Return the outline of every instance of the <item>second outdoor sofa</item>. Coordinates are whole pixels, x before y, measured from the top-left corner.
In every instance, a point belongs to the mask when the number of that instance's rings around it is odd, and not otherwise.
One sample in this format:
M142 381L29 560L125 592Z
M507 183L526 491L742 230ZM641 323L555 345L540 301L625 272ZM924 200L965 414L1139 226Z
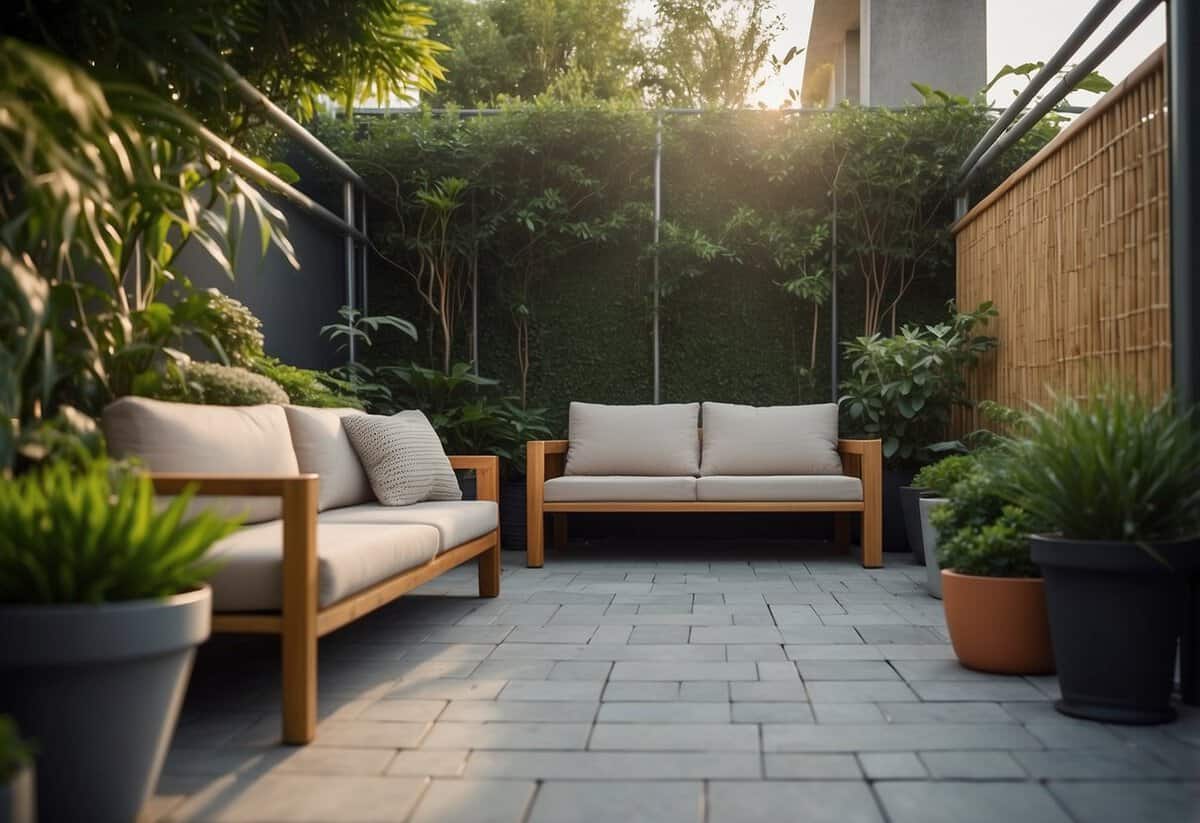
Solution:
M551 514L555 544L565 542L567 512L834 512L837 544L849 546L851 517L861 517L862 566L882 567L882 462L880 441L839 439L836 404L762 407L718 403L615 406L573 402L570 407L568 440L533 441L527 445L527 561L530 568L544 565L544 517Z

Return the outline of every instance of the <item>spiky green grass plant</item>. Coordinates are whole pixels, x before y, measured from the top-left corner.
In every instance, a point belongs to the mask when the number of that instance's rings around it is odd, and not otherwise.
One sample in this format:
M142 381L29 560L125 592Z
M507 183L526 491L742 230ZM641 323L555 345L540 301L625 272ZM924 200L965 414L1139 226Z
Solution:
M0 604L36 604L97 603L169 596L198 587L211 575L214 565L204 557L211 545L236 529L238 523L206 511L193 516L187 510L193 494L180 494L163 507L156 506L153 484L145 474L103 459L83 464L57 460L19 477L0 482Z

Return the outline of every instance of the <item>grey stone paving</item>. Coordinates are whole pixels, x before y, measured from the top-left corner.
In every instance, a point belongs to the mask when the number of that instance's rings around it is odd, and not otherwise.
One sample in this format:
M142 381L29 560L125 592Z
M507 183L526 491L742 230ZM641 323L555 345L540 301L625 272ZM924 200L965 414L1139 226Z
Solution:
M143 820L442 822L446 823L747 823L790 820L886 823L971 823L975 821L1200 823L1200 711L1183 706L1177 723L1156 728L1125 728L1072 720L1054 712L1055 679L990 676L961 668L947 642L941 603L923 594L924 570L888 555L886 569L868 571L817 546L727 542L703 546L603 544L551 552L544 570L525 569L523 554L505 553L501 598L477 599L474 567L455 571L320 642L321 720L315 744L300 749L278 745L278 650L270 639L217 637L201 651L185 708L157 792Z

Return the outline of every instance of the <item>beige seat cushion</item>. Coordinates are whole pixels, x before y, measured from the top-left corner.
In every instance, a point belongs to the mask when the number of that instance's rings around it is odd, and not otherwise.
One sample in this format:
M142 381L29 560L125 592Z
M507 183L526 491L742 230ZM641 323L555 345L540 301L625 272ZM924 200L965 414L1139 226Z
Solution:
M201 473L256 475L297 475L299 468L283 407L273 405L231 407L166 402L127 396L112 403L102 413L102 426L110 454L120 458L138 458L151 472L196 474ZM227 498L206 497L198 500L193 508L207 508L229 516L244 516L244 523L258 523L281 517L280 499L247 497Z
M426 563L437 555L439 536L437 529L427 525L363 525L319 523L317 529L319 606L326 607L399 573ZM207 556L221 564L211 581L214 611L279 611L282 601L282 521L274 521L244 528L214 545Z
M700 475L836 475L842 473L843 467L837 451L838 429L838 408L836 404L761 407L705 402L703 408L703 436Z
M372 503L330 510L321 514L320 523L387 524L423 524L435 527L440 535L439 551L443 552L489 533L498 527L498 506L494 501L461 500L457 501L431 501L398 507Z
M362 411L350 408L316 408L287 405L284 409L289 426L291 438L301 473L314 473L320 476L318 509L322 510L371 502L375 499L369 480L343 427L341 419L349 415L365 415Z
M698 432L699 404L625 405L609 405L571 402L569 412L569 445L565 469L565 475L693 476L699 473L700 450Z
M696 497L696 478L689 476L673 477L619 476L563 476L546 481L544 485L544 501L549 502L666 501L694 501Z
M765 476L704 476L697 480L697 499L704 501L822 501L861 501L863 497L861 480L854 477L826 475L822 476L769 475Z

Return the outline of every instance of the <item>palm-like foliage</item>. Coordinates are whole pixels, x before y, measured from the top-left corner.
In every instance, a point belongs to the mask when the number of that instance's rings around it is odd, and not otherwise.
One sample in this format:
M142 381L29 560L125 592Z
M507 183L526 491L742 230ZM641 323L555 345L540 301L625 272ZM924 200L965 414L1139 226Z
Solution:
M212 572L212 564L202 559L213 543L232 532L238 524L205 511L188 517L191 494L179 495L161 512L156 506L153 485L148 477L99 459L90 462L81 469L64 462L55 462L0 485L0 603L92 603L168 596L199 586Z
M1177 413L1169 400L1154 404L1127 388L1111 387L1095 392L1086 400L1060 398L1050 409L1037 409L1028 417L1022 437L1006 444L1005 470L996 476L997 492L1066 538L1080 540L1161 541L1200 535L1200 429L1191 413Z

